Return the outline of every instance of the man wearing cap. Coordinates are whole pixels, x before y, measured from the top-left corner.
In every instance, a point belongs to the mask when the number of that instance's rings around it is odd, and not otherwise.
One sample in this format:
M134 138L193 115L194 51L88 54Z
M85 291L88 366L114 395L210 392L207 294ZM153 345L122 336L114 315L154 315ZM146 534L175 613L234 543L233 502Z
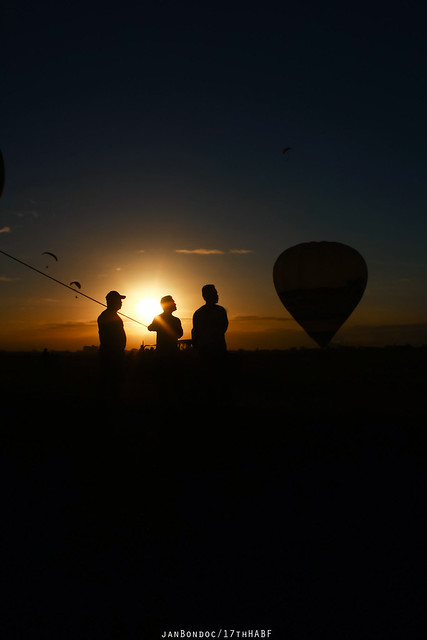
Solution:
M156 351L161 355L172 355L176 353L177 349L177 341L183 335L183 331L180 319L172 315L177 308L176 304L172 296L168 295L161 298L160 303L163 309L163 313L155 317L152 323L148 326L148 330L157 332L157 336Z
M97 319L98 325L100 344L99 353L100 357L101 373L103 377L103 382L109 386L111 391L111 385L117 385L120 381L122 371L124 351L126 344L126 337L123 322L117 312L122 306L122 301L126 296L120 294L116 291L111 291L106 295L107 309L102 312Z

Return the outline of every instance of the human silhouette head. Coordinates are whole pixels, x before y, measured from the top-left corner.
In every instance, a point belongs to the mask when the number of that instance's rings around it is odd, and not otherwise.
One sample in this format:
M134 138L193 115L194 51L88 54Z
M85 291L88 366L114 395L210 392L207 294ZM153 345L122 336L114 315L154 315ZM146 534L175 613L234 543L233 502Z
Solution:
M119 294L116 290L115 292L114 290L109 292L106 296L107 308L116 311L121 308L122 304L122 299L126 299L126 296Z
M172 296L171 295L167 295L163 297L162 297L160 301L160 303L165 313L171 313L177 309L176 304Z
M206 303L211 304L215 304L218 302L219 298L215 285L211 284L207 284L202 287L202 296Z

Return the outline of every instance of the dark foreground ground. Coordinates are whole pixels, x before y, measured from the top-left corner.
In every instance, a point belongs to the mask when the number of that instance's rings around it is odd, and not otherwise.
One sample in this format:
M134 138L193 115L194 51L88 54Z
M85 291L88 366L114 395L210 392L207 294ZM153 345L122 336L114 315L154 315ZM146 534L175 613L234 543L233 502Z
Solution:
M1 638L61 640L155 639L171 632L203 632L205 637L260 637L263 630L275 639L412 639L425 637L427 499L426 428L427 349L393 348L320 350L229 354L226 381L219 386L217 377L207 384L197 363L188 353L177 363L172 381L158 370L152 354L141 360L129 355L121 398L99 396L97 358L91 354L0 354L2 395L2 597Z

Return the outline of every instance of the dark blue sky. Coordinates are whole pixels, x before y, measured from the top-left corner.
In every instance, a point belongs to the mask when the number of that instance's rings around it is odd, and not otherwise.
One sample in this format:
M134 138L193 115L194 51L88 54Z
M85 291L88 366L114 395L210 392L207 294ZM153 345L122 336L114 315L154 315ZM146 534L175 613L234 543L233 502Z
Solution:
M12 2L2 13L1 38L2 76L2 130L0 143L6 162L6 184L0 208L1 243L5 250L33 261L45 250L55 250L75 266L70 278L83 277L97 296L108 286L95 278L116 272L110 288L134 287L140 272L143 289L150 274L161 287L174 287L173 274L187 314L197 301L184 292L185 284L198 290L204 279L216 280L227 298L231 316L284 314L271 283L271 268L279 253L295 243L312 240L337 240L352 245L366 257L370 275L362 321L377 314L377 322L425 322L427 318L425 291L427 235L426 210L426 81L425 8L423 3L268 3L164 2L110 8L52 4L43 8ZM26 276L2 261L0 269L8 295L25 295ZM203 248L224 253L205 256L175 253ZM136 264L131 257L139 251L143 258ZM286 145L294 148L286 157L281 152Z

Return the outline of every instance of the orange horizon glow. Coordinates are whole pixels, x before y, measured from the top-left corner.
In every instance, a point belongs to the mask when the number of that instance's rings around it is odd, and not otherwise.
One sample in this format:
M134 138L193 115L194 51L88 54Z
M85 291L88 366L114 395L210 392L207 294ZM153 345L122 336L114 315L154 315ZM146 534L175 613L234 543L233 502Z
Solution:
M39 321L34 324L29 333L26 321L3 326L4 331L0 344L0 351L41 351L45 348L54 351L79 351L86 347L98 347L99 343L96 317L90 320L49 323ZM265 319L253 317L231 317L228 331L226 335L226 342L229 350L283 349L298 348L317 348L316 343L308 337L295 321L291 319L275 318ZM331 341L330 345L363 346L385 346L395 344L419 346L427 345L427 323L409 324L390 324L378 325L358 324L349 322L344 324ZM156 345L156 334L149 331L144 327L123 317L127 339L126 350L138 349L143 345ZM181 320L184 331L183 339L191 338L192 317L174 312Z
M235 278L229 279L230 272L209 258L191 256L191 262L163 258L156 263L151 258L110 273L85 265L86 270L94 274L81 279L84 290L103 305L108 290L115 289L126 296L121 310L127 336L127 350L139 349L142 344L156 344L156 335L145 328L161 312L160 299L165 295L172 295L177 305L176 316L181 320L184 332L183 339L191 338L193 312L202 305L201 286L207 282L214 282L220 295L219 304L226 308L230 323L226 336L229 350L248 349L281 349L316 346L284 308L264 273L257 279L248 280L241 286L242 272L233 271ZM29 273L27 279L17 270L18 278L2 281L3 295L0 316L2 331L0 342L0 350L40 350L77 351L86 346L99 345L97 319L103 308L73 292L65 290ZM358 307L332 340L332 344L383 345L388 343L427 344L425 310L401 304L400 297L381 299L375 286L367 290ZM70 269L66 264L61 272L51 272L68 283L69 278L62 275Z

